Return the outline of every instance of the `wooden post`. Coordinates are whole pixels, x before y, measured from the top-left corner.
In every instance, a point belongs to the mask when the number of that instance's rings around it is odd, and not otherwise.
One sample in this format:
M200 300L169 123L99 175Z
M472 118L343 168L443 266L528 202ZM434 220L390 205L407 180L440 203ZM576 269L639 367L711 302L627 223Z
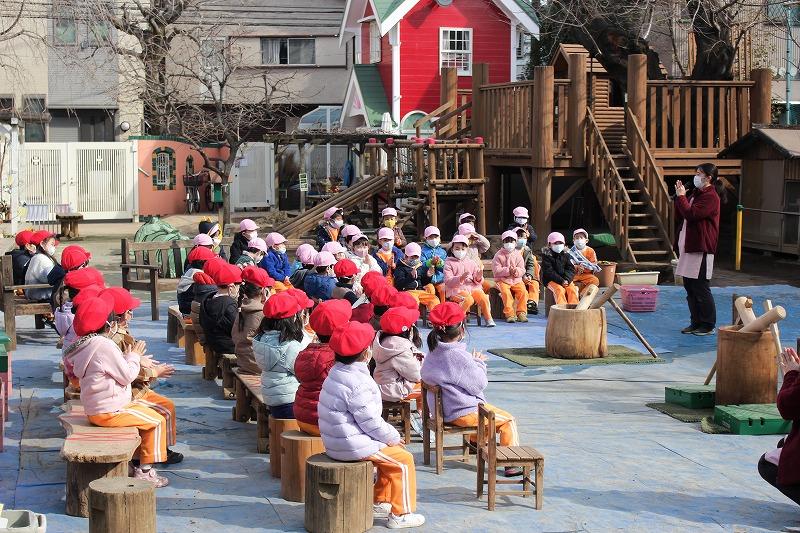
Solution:
M302 144L304 145L299 145L300 171L301 174L307 172L306 163L306 144ZM299 203L300 201L299 208L301 213L304 213L306 209L306 192L301 190L299 192L300 198Z
M387 207L392 207L392 197L394 193L396 177L396 168L397 150L395 144L386 145L387 161L387 180L386 199Z
M428 149L428 163L429 183L428 188L429 196L428 196L430 211L430 225L438 227L438 206L436 193L436 189L433 183L436 179L437 175L437 171L436 167L437 161L436 156L437 150Z
M749 78L756 83L750 90L750 122L753 124L765 124L767 125L771 123L771 100L772 78L772 72L769 68L753 69ZM740 132L743 135L748 132Z
M156 533L156 509L155 486L147 481L134 479L127 477L103 478L91 482L89 486L89 533Z
M535 66L534 71L533 104L531 140L532 138L532 166L542 168L553 168L554 88L554 70L552 66Z
M486 198L486 187L485 183L480 183L478 187L477 203L478 207L477 217L478 231L481 235L487 235ZM466 148L465 152L474 151L476 162L476 166L481 172L476 176L483 178L484 155L483 148L472 149Z
M568 69L571 82L569 90L569 101L567 126L568 130L568 140L571 157L571 167L581 167L585 166L586 139L585 130L587 99L587 89L586 56L582 54L568 54Z
M488 64L484 63L473 64L472 85L472 104L471 127L471 133L472 137L485 137L485 116L484 101L481 94L480 87L489 83Z
M639 126L644 132L646 123L647 74L647 56L643 54L630 54L628 58L627 85L627 106L636 118ZM633 138L632 132L628 132L628 138Z
M305 510L304 526L310 533L359 533L369 530L373 525L373 465L370 461L342 462L336 461L323 454L318 454L309 458L306 463Z
M451 102L450 106L443 114L451 112L458 107L458 82L457 69L454 67L443 67L441 73L441 82L440 105ZM447 133L442 137L453 136L457 130L457 117L453 116L444 123L439 125L441 129L447 128Z
M550 169L544 168L532 168L531 172L533 188L535 192L535 203L533 206L533 221L537 234L537 248L543 246L549 233L551 232L551 213L550 209L552 180L552 173Z

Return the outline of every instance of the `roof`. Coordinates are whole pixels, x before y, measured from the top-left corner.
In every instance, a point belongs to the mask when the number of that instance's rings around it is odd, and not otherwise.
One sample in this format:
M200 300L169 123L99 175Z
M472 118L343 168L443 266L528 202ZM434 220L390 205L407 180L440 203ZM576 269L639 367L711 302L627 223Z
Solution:
M345 105L352 102L354 98L359 97L362 101L364 110L366 114L367 126L374 127L380 127L384 113L389 113L391 111L382 81L376 64L358 64L353 66L353 79L355 87L348 89L348 93L355 89L355 93L346 98ZM344 109L345 116L349 115L350 109Z
M759 142L769 145L786 158L791 159L800 158L800 127L757 127L719 153L718 157L723 158L727 157L740 158Z
M562 70L565 73L568 65L568 54L584 54L586 57L585 68L588 74L607 74L607 70L603 66L597 57L592 59L588 50L582 45L575 43L560 43L558 49L551 60L551 65L554 66L556 71ZM659 67L663 75L667 75L666 69L662 63L659 63Z

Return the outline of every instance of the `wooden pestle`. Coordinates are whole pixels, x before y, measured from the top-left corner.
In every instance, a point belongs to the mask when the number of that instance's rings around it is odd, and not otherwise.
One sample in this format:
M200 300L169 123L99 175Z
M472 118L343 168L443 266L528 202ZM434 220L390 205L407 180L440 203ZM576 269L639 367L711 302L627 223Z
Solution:
M601 307L609 300L610 300L619 289L620 286L618 284L614 284L610 287L606 288L602 295L596 297L592 303L589 308L592 309L597 309Z
M770 326L787 317L785 310L782 306L777 306L760 316L754 321L744 325L739 331L742 332L762 332L770 328Z
M746 325L756 320L755 314L752 308L752 300L745 296L737 298L734 304L736 309L743 324Z
M583 296L580 300L575 309L578 310L585 310L589 309L591 305L599 291L599 289L596 285L592 284L587 287L587 288Z

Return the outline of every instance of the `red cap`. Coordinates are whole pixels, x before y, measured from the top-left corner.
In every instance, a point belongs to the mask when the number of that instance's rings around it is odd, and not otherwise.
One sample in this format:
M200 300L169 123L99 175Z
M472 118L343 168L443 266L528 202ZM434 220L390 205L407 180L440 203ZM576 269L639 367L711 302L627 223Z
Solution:
M313 307L314 301L308 298L307 294L303 291L296 288L292 288L285 291L294 297L300 306L305 309Z
M75 245L71 245L64 248L61 254L61 265L65 271L70 271L88 262L91 258L91 254L86 250L80 246Z
M409 309L405 307L397 307L387 310L382 316L380 322L381 330L386 333L394 335L400 334L409 331L419 318L420 314L418 309Z
M18 233L15 237L15 243L21 247L31 243L31 239L35 233L30 230L23 230Z
M223 286L242 282L242 270L234 265L226 264L221 266L212 276L216 285Z
M91 285L80 290L79 292L72 301L73 306L79 306L85 301L90 298L96 298L102 291L102 289L96 285Z
M220 270L220 269L225 268L229 263L223 259L218 257L214 257L206 261L204 265L202 270L207 274L213 279Z
M459 305L452 302L443 302L430 311L428 318L429 322L435 327L439 327L440 328L459 324L465 320L465 314Z
M276 319L282 319L291 317L300 312L303 308L294 296L286 291L271 296L265 303L263 307L263 313L267 318Z
M92 285L96 285L103 289L105 286L103 275L96 268L88 267L67 272L64 278L64 283L67 287L80 290Z
M86 300L81 304L77 311L74 320L74 326L76 334L82 337L90 333L100 330L108 320L114 306L114 298L109 294L101 294L97 296Z
M218 256L210 249L204 246L195 246L189 253L187 258L189 262L202 261L206 261Z
M349 277L353 276L359 272L358 268L352 260L346 259L338 261L334 267L334 274L338 277Z
M343 325L349 321L352 315L352 309L351 305L347 300L341 299L332 299L320 303L312 312L310 316L310 326L318 335L329 336L339 327Z
M375 288L369 298L371 303L376 306L390 307L398 291L393 287L387 284Z
M374 290L383 285L388 285L388 283L385 276L378 272L370 271L365 274L361 279L361 285L368 299L374 291Z
M46 239L51 237L55 237L55 234L49 231L44 230L40 230L33 233L30 239L30 244L40 245L42 241L46 240Z
M243 269L241 273L242 280L258 287L264 288L274 286L275 280L270 277L264 269L253 265L249 265Z
M127 311L132 310L140 306L141 300L132 296L127 289L119 287L113 287L103 290L99 295L110 294L114 300L113 310L116 315L122 315Z
M392 308L398 308L402 307L411 310L419 310L419 305L412 295L406 292L399 291L392 300L391 305Z
M329 345L335 354L346 357L350 357L359 355L371 345L375 336L375 330L368 324L357 322L349 322L335 330L330 339Z
M215 285L214 279L205 272L199 271L201 272L196 272L193 276L193 282L202 285Z

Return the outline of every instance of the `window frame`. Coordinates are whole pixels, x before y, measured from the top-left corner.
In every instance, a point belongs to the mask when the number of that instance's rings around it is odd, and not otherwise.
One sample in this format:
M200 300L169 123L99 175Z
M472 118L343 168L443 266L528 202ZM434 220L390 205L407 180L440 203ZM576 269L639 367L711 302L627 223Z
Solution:
M47 142L48 136L47 99L46 95L34 93L35 94L22 94L22 105L21 114L23 115L25 124L25 132L24 134L26 142ZM28 125L35 125L42 128L42 141L36 141L28 139ZM34 100L41 101L41 110L33 110L29 103Z
M153 183L157 186L169 187L170 183L170 170L172 154L165 151L161 151L156 154L156 175ZM165 160L165 168L162 168L162 155ZM165 179L162 180L162 170Z
M53 19L53 44L56 46L77 46L79 42L78 31L78 25L76 20L69 17L58 17L58 16ZM59 22L67 22L71 23L74 36L73 42L66 42L59 39L57 30Z
M458 76L472 76L472 62L474 51L474 29L471 27L441 27L438 29L439 35L439 72L443 67L452 66L456 66ZM469 39L466 41L470 47L466 50L456 50L444 49L444 43L450 41L449 32L468 32ZM465 54L467 59L466 63L467 68L463 70L452 60L445 61L444 54ZM445 41L445 33L448 32L448 39Z
M260 38L261 58L261 66L276 67L308 67L317 65L316 48L316 36L304 37L267 36ZM311 63L293 63L290 61L291 53L290 47L292 41L311 41L313 45L313 57ZM280 48L278 55L279 63L269 63L265 62L264 53L264 43L269 40L276 41L286 41L286 63L281 63L281 53Z
M0 104L0 113L4 112L9 113L15 110L15 96L12 94L0 94L0 101L8 100L10 102L10 106L6 108Z
M368 24L369 30L369 64L381 63L382 58L382 38L380 34L380 28L376 20L372 19Z

